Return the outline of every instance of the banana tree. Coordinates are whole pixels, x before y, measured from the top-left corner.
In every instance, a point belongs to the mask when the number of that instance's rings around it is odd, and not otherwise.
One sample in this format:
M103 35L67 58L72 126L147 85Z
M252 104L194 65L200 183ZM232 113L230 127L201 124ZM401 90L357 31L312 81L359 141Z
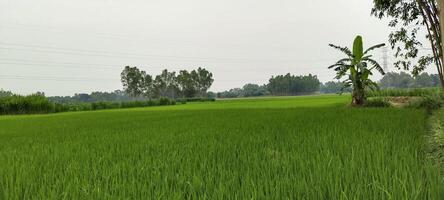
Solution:
M357 36L354 41L352 51L346 47L342 47L331 44L328 45L342 52L347 55L347 57L339 60L334 64L329 67L329 69L334 69L337 73L335 78L339 80L346 76L346 80L343 81L343 86L342 91L347 88L352 88L352 105L356 106L360 106L364 104L366 99L365 92L367 89L373 90L378 89L378 85L373 81L369 78L372 74L372 70L376 69L380 73L384 76L385 72L378 62L372 59L372 55L368 55L371 51L382 47L386 44L379 44L371 47L364 51L363 48L363 42L361 36Z

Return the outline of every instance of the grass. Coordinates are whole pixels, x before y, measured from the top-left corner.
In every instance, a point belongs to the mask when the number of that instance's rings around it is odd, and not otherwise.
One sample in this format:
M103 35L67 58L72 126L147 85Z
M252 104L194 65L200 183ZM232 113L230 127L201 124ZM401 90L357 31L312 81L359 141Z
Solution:
M396 97L400 96L409 97L416 97L433 96L437 96L442 95L442 89L440 88L412 88L410 89L384 89L372 91L367 91L367 96L370 97Z
M425 111L415 109L375 108L354 109L344 105L350 101L348 96L323 96L245 99L208 103L193 103L175 106L24 116L0 116L0 199L205 199L440 199L443 189L440 171L431 161L427 160L423 149L426 142L426 116Z

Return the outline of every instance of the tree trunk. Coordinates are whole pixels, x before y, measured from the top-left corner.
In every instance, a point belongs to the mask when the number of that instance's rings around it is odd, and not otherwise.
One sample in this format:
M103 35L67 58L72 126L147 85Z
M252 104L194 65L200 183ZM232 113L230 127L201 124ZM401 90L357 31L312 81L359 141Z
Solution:
M363 89L355 88L354 87L352 94L352 106L361 106L363 105L365 101L365 97Z
M444 0L437 0L438 4L439 19L440 29L441 35L440 33L441 39L440 38L441 47L441 52L444 52L444 46L442 40L443 42L444 32ZM443 89L444 87L444 78L442 72L441 72L438 70L440 77L441 85ZM443 53L439 56L443 57L444 55L444 53ZM442 60L444 61L444 57Z

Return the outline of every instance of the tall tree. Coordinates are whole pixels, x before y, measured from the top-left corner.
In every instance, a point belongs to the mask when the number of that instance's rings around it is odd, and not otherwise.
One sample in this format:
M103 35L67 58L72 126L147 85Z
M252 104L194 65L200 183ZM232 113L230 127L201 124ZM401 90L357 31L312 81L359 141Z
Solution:
M191 73L191 75L193 79L197 85L197 89L200 96L201 97L205 97L206 95L207 90L210 88L214 80L213 78L213 74L207 70L203 68L200 67L196 70L198 71L194 70Z
M153 86L156 96L163 97L176 98L176 95L178 90L177 81L176 77L175 72L170 72L166 69L164 70L163 70L161 74L156 76L156 77L153 81Z
M121 73L121 81L124 88L124 91L129 95L133 97L138 97L143 94L144 79L146 75L145 71L141 71L136 67L132 67L126 66L122 72Z
M336 77L338 80L345 76L347 77L344 83L344 88L352 87L352 105L356 106L360 106L364 104L366 99L365 92L366 89L374 89L378 87L378 85L370 79L373 69L378 70L381 74L385 74L382 68L377 61L373 60L368 53L375 49L379 48L384 46L386 44L379 44L371 47L364 51L363 48L363 42L361 36L357 36L353 43L352 52L346 47L342 47L330 44L330 46L344 53L347 57L339 60L328 68L333 68L337 73Z
M143 83L142 88L143 96L144 96L151 99L151 98L155 98L154 83L154 81L151 75L147 74L146 73L143 79Z
M389 35L390 46L396 51L395 56L399 59L393 64L400 69L411 70L413 75L417 75L433 62L437 69L442 87L444 88L443 61L443 49L442 38L444 27L444 23L440 23L444 18L444 11L440 13L444 8L444 0L373 0L374 6L371 13L379 18L387 17L391 19L389 26L397 29ZM417 37L418 32L421 28L425 28L427 32L427 37L433 54L423 55L419 55L419 51L422 47L422 44ZM418 61L414 62L416 58Z
M192 74L186 70L181 70L177 76L177 82L180 89L182 96L188 98L195 97L198 91L198 86L196 81L194 80L193 79Z

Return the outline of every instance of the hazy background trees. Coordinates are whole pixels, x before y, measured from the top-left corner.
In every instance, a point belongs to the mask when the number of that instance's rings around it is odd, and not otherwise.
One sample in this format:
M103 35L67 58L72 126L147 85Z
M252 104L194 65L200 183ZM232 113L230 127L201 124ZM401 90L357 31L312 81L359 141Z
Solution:
M177 98L189 98L200 97L204 98L207 97L207 93L213 82L213 74L204 68L199 67L197 70L188 71L186 70L182 70L177 74L173 71L164 70L153 79L152 76L141 70L136 67L132 67L126 66L121 74L121 81L125 92L132 97L138 97L143 96L147 98L160 98L165 97L174 99Z
M312 75L310 74L306 76L294 76L289 73L285 75L280 75L270 78L267 87L271 95L287 96L291 95L295 95L310 94L319 91L320 82L316 75Z
M420 74L415 77L411 76L409 73L403 72L395 73L397 72L388 72L379 82L379 86L382 88L415 88L434 87L438 87L440 86L440 82L439 75L435 74L431 74L425 73Z
M289 73L285 75L280 75L271 77L268 84L264 85L259 85L250 83L245 85L241 88L235 88L222 92L217 93L217 98L227 98L246 97L265 96L269 95L284 96L296 95L311 94L318 92L320 87L320 82L316 75L311 75L311 74L303 76L302 75L298 76L292 75Z

